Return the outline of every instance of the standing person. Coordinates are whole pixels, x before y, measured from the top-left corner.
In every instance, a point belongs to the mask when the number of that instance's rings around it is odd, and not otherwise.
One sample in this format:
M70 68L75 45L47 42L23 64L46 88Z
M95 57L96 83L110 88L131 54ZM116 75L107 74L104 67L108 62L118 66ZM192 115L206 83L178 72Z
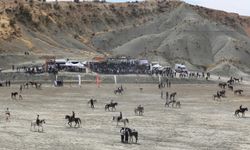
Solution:
M128 143L128 139L129 135L128 129L125 129L125 143Z
M23 88L21 84L20 87L20 89L19 90L21 94Z
M168 100L169 96L169 94L166 90L166 100Z
M243 77L240 78L241 82L243 81Z
M10 112L8 107L5 112L6 117L6 121L9 121L10 117Z
M94 100L92 99L90 100L91 108L94 108Z
M124 143L125 130L125 128L123 126L121 130L120 129L121 138L121 142Z
M169 80L169 89L171 86L171 82Z
M163 91L161 91L161 97L163 100Z

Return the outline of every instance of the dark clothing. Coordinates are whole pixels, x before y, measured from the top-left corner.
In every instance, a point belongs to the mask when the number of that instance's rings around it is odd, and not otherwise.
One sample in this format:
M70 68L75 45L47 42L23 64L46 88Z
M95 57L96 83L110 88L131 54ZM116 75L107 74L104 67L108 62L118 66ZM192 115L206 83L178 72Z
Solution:
M94 108L94 100L92 99L90 100L91 108Z
M125 143L128 143L129 134L128 130L125 130Z
M121 142L124 143L124 141L125 129L123 127L120 131L121 135Z
M75 114L73 110L71 119L74 119L75 118Z
M36 123L38 126L40 121L39 119L39 116L37 116Z

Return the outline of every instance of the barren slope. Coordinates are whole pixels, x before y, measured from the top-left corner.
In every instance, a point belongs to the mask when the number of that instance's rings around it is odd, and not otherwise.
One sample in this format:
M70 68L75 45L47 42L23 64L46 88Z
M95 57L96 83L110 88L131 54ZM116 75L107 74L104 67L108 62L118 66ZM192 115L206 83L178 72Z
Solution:
M178 1L149 2L133 3L96 3L86 2L77 4L75 3L38 3L40 2L28 3L21 0L16 3L13 1L5 1L5 5L1 5L0 45L1 63L3 67L12 63L40 58L46 55L54 55L60 57L77 57L90 58L96 55L127 55L135 57L140 57L172 63L179 62L183 62L190 65L208 70L214 67L222 61L227 62L236 67L243 66L241 70L248 72L250 64L248 60L250 57L250 18L224 12L191 5ZM28 51L33 55L28 58L23 56L24 51ZM15 59L15 61L6 63L8 57L8 60Z

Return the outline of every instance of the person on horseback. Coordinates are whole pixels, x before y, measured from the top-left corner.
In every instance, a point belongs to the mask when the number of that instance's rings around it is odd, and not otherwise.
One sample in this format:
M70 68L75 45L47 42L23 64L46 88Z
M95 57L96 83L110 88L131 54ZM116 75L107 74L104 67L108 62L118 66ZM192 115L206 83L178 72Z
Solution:
M122 119L122 112L120 112L120 115L117 119L118 121Z
M36 122L37 126L39 126L40 118L39 120L39 115L37 115Z
M123 88L121 84L120 89L122 92L123 90Z
M75 112L73 110L72 113L71 119L73 120L75 117Z
M113 100L111 100L110 105L114 104L113 103Z
M242 110L242 105L240 105L239 109Z

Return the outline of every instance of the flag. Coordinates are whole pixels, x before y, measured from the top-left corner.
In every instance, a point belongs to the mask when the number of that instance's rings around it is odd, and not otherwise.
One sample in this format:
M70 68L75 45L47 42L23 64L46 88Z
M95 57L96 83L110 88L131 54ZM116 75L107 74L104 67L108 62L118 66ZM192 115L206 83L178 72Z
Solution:
M100 78L98 74L96 76L96 84L99 88L100 86Z

